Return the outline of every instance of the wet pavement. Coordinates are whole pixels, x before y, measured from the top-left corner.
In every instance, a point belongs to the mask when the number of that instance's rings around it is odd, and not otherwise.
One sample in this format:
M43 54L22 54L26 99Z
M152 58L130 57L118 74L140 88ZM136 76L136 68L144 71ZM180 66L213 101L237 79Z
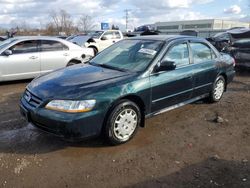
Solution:
M0 187L178 187L250 187L250 115L250 72L238 75L225 94L221 102L214 104L209 104L205 102L197 102L146 120L146 128L141 128L133 140L126 144L114 147L110 146L101 139L89 140L78 143L69 143L36 129L24 120L19 113L18 103L21 95L29 81L2 83L0 87ZM223 123L218 123L214 120L219 116L223 119Z

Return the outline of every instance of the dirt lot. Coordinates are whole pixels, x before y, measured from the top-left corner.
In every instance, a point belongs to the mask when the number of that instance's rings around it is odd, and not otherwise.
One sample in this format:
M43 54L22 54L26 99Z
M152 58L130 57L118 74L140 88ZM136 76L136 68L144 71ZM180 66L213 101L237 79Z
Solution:
M135 138L127 144L115 147L110 147L101 140L91 140L76 144L68 143L38 130L25 122L19 114L18 104L20 96L29 81L0 84L0 187L130 187L172 187L176 188L189 187L225 187L246 188L250 186L250 73L242 73L237 76L220 103L210 104L199 102L177 109L147 120L145 128L140 130ZM222 117L223 122L218 124L214 121L218 115Z

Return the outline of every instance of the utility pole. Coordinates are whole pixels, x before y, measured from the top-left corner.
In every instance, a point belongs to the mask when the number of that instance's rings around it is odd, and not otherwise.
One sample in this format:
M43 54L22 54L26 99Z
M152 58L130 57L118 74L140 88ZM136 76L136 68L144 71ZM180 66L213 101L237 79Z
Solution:
M126 32L128 30L129 16L129 11L131 10L128 9L123 10L125 11L126 27Z

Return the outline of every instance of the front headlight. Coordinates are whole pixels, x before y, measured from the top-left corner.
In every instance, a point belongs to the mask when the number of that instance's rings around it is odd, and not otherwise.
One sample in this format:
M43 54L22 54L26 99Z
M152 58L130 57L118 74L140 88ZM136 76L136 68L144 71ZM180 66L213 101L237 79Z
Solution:
M48 103L45 107L46 109L58 111L72 113L78 113L91 111L94 107L96 103L96 100L85 100L81 101L63 100L52 100L52 101Z

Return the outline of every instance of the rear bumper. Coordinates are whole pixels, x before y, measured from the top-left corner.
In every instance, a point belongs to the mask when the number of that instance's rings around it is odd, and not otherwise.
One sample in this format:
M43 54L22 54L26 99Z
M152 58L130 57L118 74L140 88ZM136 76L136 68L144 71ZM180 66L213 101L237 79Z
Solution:
M236 74L235 70L232 70L226 73L227 77L227 84L228 84L233 81L234 78Z
M44 108L32 108L23 97L20 102L20 109L21 113L26 119L29 122L36 127L46 132L51 133L57 136L62 137L68 140L79 140L100 135L102 128L104 117L104 113L97 111L93 111L86 113L72 114L59 112L48 110Z

